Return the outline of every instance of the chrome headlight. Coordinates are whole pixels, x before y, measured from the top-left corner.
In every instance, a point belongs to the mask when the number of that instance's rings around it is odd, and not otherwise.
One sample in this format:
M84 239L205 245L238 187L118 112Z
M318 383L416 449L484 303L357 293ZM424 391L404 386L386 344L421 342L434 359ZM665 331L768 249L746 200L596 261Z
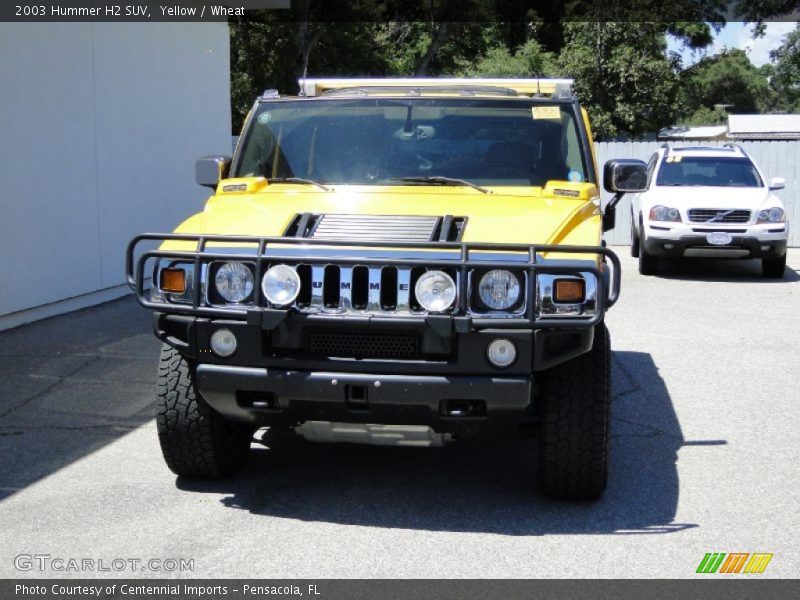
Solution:
M773 207L769 209L761 210L758 214L757 223L781 223L785 221L785 211L779 207Z
M300 292L301 283L300 278L295 269L283 264L270 267L264 276L261 284L264 295L271 304L282 307L290 304L295 301Z
M649 218L651 221L670 222L681 222L681 217L678 209L661 205L656 205L650 209Z
M456 287L452 278L446 272L435 270L425 272L418 280L415 286L416 299L423 308L430 312L442 312L450 308L453 304L456 298Z
M215 288L217 292L226 302L233 303L242 303L252 294L254 286L254 278L250 269L242 263L236 262L228 262L221 265L217 270L214 278Z
M478 291L480 299L488 308L495 310L502 310L510 308L516 304L520 295L520 283L518 277L509 271L500 269L490 271L483 275L479 282Z

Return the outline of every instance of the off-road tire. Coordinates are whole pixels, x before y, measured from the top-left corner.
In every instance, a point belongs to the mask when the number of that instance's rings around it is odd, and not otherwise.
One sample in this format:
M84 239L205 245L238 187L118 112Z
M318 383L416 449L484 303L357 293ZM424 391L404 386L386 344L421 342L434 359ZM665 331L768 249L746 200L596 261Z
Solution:
M781 258L775 259L762 259L762 275L767 278L778 279L783 278L786 265L786 253Z
M594 343L591 351L543 373L540 398L542 411L539 463L539 479L541 488L547 496L565 500L594 500L601 496L607 485L609 456L610 386L610 341L607 327L602 323L595 327Z
M642 231L640 230L639 236L638 269L640 274L645 275L655 275L658 268L658 257L652 255L648 253L643 242L644 236Z
M254 428L249 425L229 422L211 408L196 390L194 366L176 350L165 344L162 348L157 380L157 411L156 420L160 446L167 465L175 474L186 478L213 479L231 475L242 467L248 455Z

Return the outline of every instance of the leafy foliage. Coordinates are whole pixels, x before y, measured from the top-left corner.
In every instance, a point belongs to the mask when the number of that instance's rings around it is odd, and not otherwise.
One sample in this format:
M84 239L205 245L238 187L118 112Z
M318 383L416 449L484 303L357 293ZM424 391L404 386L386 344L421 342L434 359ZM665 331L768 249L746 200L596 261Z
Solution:
M677 85L676 60L666 56L665 24L639 23L576 23L565 25L565 45L558 62L563 75L575 78L576 93L591 116L595 135L600 139L623 134L635 136L658 129L671 122L674 114Z
M800 111L800 24L786 36L782 45L771 53L771 57L776 64L772 70L770 83L778 98L778 104L781 109L788 111Z
M774 107L776 98L762 72L753 65L743 50L731 49L703 59L682 73L681 100L684 115L691 122L697 123L713 114L719 115L719 108L725 108L727 112L748 113L766 112ZM718 107L716 113L712 112ZM718 118L714 122L720 122Z
M687 49L707 48L723 21L726 0L683 0L669 5L651 0L575 0L569 4L538 0L294 0L291 13L251 12L230 23L232 99L235 131L239 129L255 97L270 87L284 94L295 94L303 74L333 76L574 77L577 94L590 114L596 137L638 136L681 121L689 123L723 122L726 114L714 105L735 104L735 111L800 110L800 32L794 31L774 54L775 67L756 69L741 50L733 50L704 59L684 71L679 54L667 51L667 35L675 36ZM797 5L800 0L735 0L734 11L758 23L778 11ZM570 20L582 9L601 12L603 18L588 22ZM625 16L632 10L640 15L655 14L657 22L642 22ZM667 20L672 15L696 14L696 21Z
M558 69L556 60L553 54L544 50L537 40L531 39L526 42L513 53L506 46L500 45L489 48L483 57L476 62L460 59L461 74L470 77L549 77L558 75Z

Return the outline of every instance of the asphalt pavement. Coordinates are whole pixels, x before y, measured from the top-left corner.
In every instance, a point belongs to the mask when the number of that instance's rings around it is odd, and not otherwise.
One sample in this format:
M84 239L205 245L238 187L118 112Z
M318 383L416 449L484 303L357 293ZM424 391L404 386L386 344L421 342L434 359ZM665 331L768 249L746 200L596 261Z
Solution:
M757 261L665 262L658 277L640 277L626 247L616 249L624 259L622 298L607 316L613 346L613 427L611 481L605 496L594 504L549 501L536 489L536 441L474 441L430 449L315 444L284 436L255 445L246 471L225 481L206 483L178 479L163 465L153 418L158 341L151 335L149 314L129 298L0 333L0 577L123 576L306 578L387 577L396 578L691 577L706 552L766 552L775 554L762 577L796 577L800 570L800 503L796 489L800 466L800 250L791 250L785 280L763 280ZM70 559L92 561L93 570L69 570ZM185 570L175 569L170 559L184 559Z

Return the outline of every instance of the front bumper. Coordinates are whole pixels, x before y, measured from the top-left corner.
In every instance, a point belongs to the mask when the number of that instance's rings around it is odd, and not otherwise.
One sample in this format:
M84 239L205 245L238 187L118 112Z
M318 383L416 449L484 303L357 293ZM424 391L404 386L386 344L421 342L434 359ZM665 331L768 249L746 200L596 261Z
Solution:
M648 254L661 257L688 257L779 258L786 253L788 235L788 224L781 224L740 227L723 224L714 227L702 226L695 224L680 223L672 225L662 224L647 226L644 246ZM729 233L732 242L724 245L716 245L709 243L707 235L716 232Z
M591 350L595 328L619 296L621 267L615 254L604 247L447 243L351 243L289 238L259 238L154 234L136 237L128 247L125 272L142 306L153 309L155 334L196 364L198 388L216 410L231 419L267 425L295 425L307 421L429 425L441 434L517 429L536 421L535 374ZM247 305L218 306L206 292L212 262L242 259L249 256L257 283L270 263L304 263L316 268L340 265L447 268L455 275L458 294L449 314L383 310L325 311L325 304L314 310L298 307L279 308L269 305L257 284ZM511 268L523 274L523 303L518 311L498 318L473 309L470 277L489 268ZM145 289L144 280L154 263L165 260L190 265L186 299L153 298ZM588 276L584 302L576 305L554 303L554 277ZM510 340L517 349L516 360L507 368L494 367L487 358L487 346L498 337ZM221 327L232 331L238 343L234 354L224 359L211 351L210 336ZM182 243L184 249L149 251L136 258L136 244L154 240ZM250 244L249 254L238 252Z
M197 368L197 389L214 409L230 420L273 426L293 426L306 421L322 421L400 425L427 425L439 433L465 434L515 431L526 424L535 422L531 399L532 378L528 376L446 376L379 374L361 374L338 372L285 370L201 364Z
M568 330L474 330L466 321L433 327L420 320L413 324L392 319L374 322L339 323L342 332L385 332L390 325L405 333L416 332L426 353L415 359L399 360L316 356L304 350L304 344L320 320L297 314L284 320L275 331L244 322L155 313L154 324L156 336L189 357L196 366L198 390L216 410L230 419L270 426L293 426L306 421L428 425L439 433L513 433L536 421L536 373L591 350L595 328ZM492 366L486 358L486 347L499 336L512 341L518 350L516 361L505 369ZM239 342L236 352L229 358L218 357L209 349L212 332L223 327L233 332Z

